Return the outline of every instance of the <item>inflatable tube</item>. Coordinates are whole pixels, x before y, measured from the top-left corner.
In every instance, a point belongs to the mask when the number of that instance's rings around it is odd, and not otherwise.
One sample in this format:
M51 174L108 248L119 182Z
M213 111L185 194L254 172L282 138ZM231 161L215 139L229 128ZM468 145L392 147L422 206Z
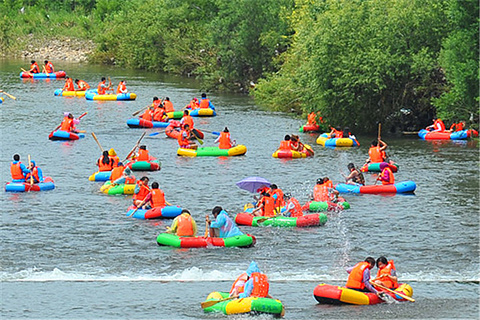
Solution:
M110 180L111 172L112 171L98 171L89 176L89 181L106 181Z
M50 133L49 138L51 140L78 140L79 138L83 138L86 136L82 133L79 133L69 132L61 130L57 130Z
M375 294L370 292L363 292L343 287L322 283L315 287L313 294L317 301L322 304L336 304L334 305L343 304L368 305L381 303L385 302ZM407 296L411 297L413 290L408 284L401 284L398 288L394 290ZM394 299L398 301L408 301L403 298L393 293L380 289L377 291L387 294Z
M106 181L102 187L101 186L100 191L106 194L111 195L133 195L136 184L120 184L113 186L111 185L111 181Z
M127 167L134 171L157 171L161 169L161 162L157 159L153 157L150 157L150 160L146 161L136 161L130 162L125 166Z
M46 191L55 189L55 187L54 182L52 178L48 176L44 178L43 182L37 183L32 185L28 182L10 182L6 184L5 189L6 192L17 192L40 191Z
M66 72L64 71L56 71L58 72L50 73L34 73L24 72L20 72L20 78L32 78L36 79L55 78L65 78L66 76Z
M323 127L317 124L306 124L299 128L299 132L305 132L303 133L311 132L315 132L313 133L325 131L325 128L321 128Z
M380 165L381 161L380 163L373 163L369 162L371 163L367 163L361 168L360 169L361 172L381 172ZM394 163L389 163L388 165L392 171L394 173L398 171L398 164Z
M317 138L316 143L327 147L345 147L360 146L359 142L355 139L347 138L328 138L328 134L327 133L323 133Z
M180 248L195 248L211 246L224 247L249 247L253 246L256 242L256 238L254 236L246 234L227 238L197 237L179 237L179 236L167 233L160 233L157 238L157 245L170 246Z
M285 150L277 149L272 155L272 157L277 158L303 158L310 157L314 155L314 152L311 146L304 144L305 148L301 151L289 150Z
M359 193L368 194L391 193L413 193L416 188L415 182L411 181L404 181L393 184L389 185L373 185L363 186L344 184L343 183L335 185L335 189L341 193Z
M189 149L179 148L177 151L177 155L180 156L194 157L199 156L237 156L244 155L247 151L246 146L242 145L238 145L229 149L220 149L217 147L203 147L196 149Z
M349 203L345 201L336 203L328 201L326 202L322 202L310 201L312 202L307 202L305 205L306 209L311 212L328 211L337 211L349 209L350 207Z
M254 226L255 227L261 226L284 227L308 227L324 225L327 221L327 217L324 213L316 214L310 214L299 217L293 217L277 216L269 218L261 216L256 217L246 212L237 214L235 218L235 222L240 225Z
M171 206L159 207L148 209L138 209L133 213L136 207L132 205L127 210L126 216L128 217L132 216L133 218L142 219L170 218L172 219L176 217L181 214L183 208L176 206Z
M170 122L150 121L139 118L132 118L127 120L127 123L128 127L133 128L164 128L168 126Z
M198 108L190 111L189 110L189 115L193 117L211 117L216 116L216 111L210 108Z
M57 96L69 96L84 97L86 91L62 91L62 89L57 89L54 91L54 95Z
M178 140L178 138L180 134L180 129L179 127L170 125L165 129L165 133L167 137L172 138ZM175 119L174 121L176 121Z
M175 111L171 112L168 112L167 115L169 119L173 119L178 120L182 118L184 113L182 112L184 111Z
M472 137L478 136L478 132L474 130L463 130L459 131L451 132L428 131L424 129L422 129L418 132L418 136L422 139L427 140L464 140L469 138Z
M123 101L134 100L136 99L136 95L135 93L113 94L109 94L99 95L97 90L87 90L85 94L85 98L88 100L103 101Z
M283 305L280 300L270 298L248 297L248 298L228 300L217 303L209 307L204 308L204 312L221 312L226 315L252 313L256 314L261 313L266 314L270 314L281 317L285 313ZM224 299L229 297L229 292L212 292L207 297L205 301L218 300Z

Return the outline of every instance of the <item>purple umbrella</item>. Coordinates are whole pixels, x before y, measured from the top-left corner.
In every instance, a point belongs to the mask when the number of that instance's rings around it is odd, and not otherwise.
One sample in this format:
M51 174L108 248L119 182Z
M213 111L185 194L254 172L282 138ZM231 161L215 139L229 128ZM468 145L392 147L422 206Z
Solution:
M255 193L259 191L257 190L263 187L268 187L272 184L271 183L265 179L261 177L248 177L236 183L236 185L240 188L248 191L252 193Z

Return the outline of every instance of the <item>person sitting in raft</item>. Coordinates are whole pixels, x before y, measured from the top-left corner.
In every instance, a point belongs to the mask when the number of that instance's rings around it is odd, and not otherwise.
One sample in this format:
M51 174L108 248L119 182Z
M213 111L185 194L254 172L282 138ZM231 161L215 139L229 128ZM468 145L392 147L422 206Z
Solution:
M109 84L107 87L106 82L106 78L104 77L102 77L100 82L97 87L97 91L99 95L103 95L107 93L105 92L108 90L113 90L110 86Z
M380 174L377 178L378 181L379 179L382 183L382 185L390 185L395 183L395 180L394 175L388 164L389 163L383 162L381 163L380 164L380 169L382 170Z
M137 161L148 161L150 160L150 156L146 146L145 145L141 145L139 148L138 153L135 157L134 160Z
M162 105L162 100L160 99L156 96L154 96L153 99L151 106L154 106L152 107L157 108Z
M366 257L365 261L357 263L355 266L345 269L349 274L346 285L347 288L362 292L372 292L378 295L377 291L370 282L370 271L375 265L375 259L371 257Z
M284 199L286 202L285 207L285 211L284 215L288 217L299 217L303 216L303 214L302 207L297 199L292 196L291 193L287 193L284 195Z
M55 71L54 72L54 67L52 63L50 61L46 60L44 61L44 65L43 69L45 73L54 73Z
M431 125L426 127L426 130L431 131L440 132L444 132L446 129L444 124L442 120L438 118L438 119L433 118L432 121L435 122Z
M348 138L356 140L356 139L355 135L352 134L349 127L345 127L343 130L342 136L346 138Z
M227 238L236 236L243 235L243 234L238 228L233 220L229 217L227 213L223 208L219 206L215 206L212 210L212 214L215 219L216 220L212 222L209 218L208 213L205 218L206 223L209 227L210 238L211 237Z
M328 135L329 138L343 138L343 132L340 126L334 127L336 128L331 127L332 130L331 131Z
M285 135L283 142L282 140L279 147L280 150L291 150L291 136L287 134L288 135Z
M451 132L453 132L465 130L466 124L466 122L465 121L461 121L457 123L453 123L450 127L448 131Z
M349 175L345 177L346 184L355 185L365 185L365 180L363 174L357 169L353 163L348 163L347 167L349 171Z
M232 148L235 144L235 141L232 141L230 135L229 130L226 126L224 129L217 138L214 142L215 143L219 143L219 149L228 149Z
M158 182L152 182L150 191L142 202L144 202L142 204L137 207L141 207L144 209L148 209L152 208L161 207L161 208L165 207L166 202L165 197L163 190L159 189L159 185Z
M238 295L244 291L244 288L245 284L248 280L248 276L246 272L243 272L243 273L239 275L232 285L232 286L229 292L229 297L238 297Z
M197 233L197 226L195 220L191 216L189 210L183 209L180 215L174 218L171 226L167 228L167 233L172 233L178 236L183 237L196 237Z
M187 109L194 110L199 108L199 104L198 99L194 97L185 108Z
M192 131L194 127L194 122L193 118L189 115L189 111L188 110L184 110L184 113L182 118L180 122L182 127L183 127L186 125L188 125Z
M312 125L317 125L316 116L315 112L312 111L309 115L308 113L307 120L307 124Z
M203 109L210 108L214 110L215 110L215 108L213 104L211 102L207 97L206 93L202 93L201 98L199 104L199 108Z
M70 113L68 113L64 118L61 123L60 128L61 131L72 132L77 132L76 129L75 125L74 116ZM79 122L78 119L77 122Z
M243 291L237 295L232 295L232 297L239 298L257 297L268 298L273 298L269 294L269 286L268 277L260 271L255 261L252 261L249 266L246 272L248 280L244 283ZM237 291L242 291L241 289Z
M113 168L117 167L120 160L115 151L112 147L111 149L108 150L108 152L109 158L113 160L113 164L112 168Z
M290 138L290 146L291 150L298 151L302 151L304 147L302 143L299 140L299 136L297 135L292 135Z
M90 85L86 82L83 80L75 79L75 81L74 81L78 88L76 91L85 91L89 89L90 89Z
M75 91L75 89L73 81L70 77L66 77L65 83L63 89L62 87L62 91Z
M377 163L385 161L386 156L385 151L388 146L385 142L380 139L376 139L378 140L373 140L369 149L369 157L366 161L366 163Z
M169 98L170 97L165 97L165 100L163 102L164 107L166 112L168 113L171 112L175 112L174 107L172 103Z
M145 112L139 117L142 119L148 121L154 121L155 108L153 106L149 106Z
M30 171L25 165L20 162L20 155L16 154L13 157L13 161L10 166L10 169L12 178L12 182L25 182L26 175L30 173Z
M119 162L117 166L113 168L110 177L111 185L114 186L121 184L135 184L135 177L132 173L131 169L127 167L124 167L123 163Z
M394 265L393 260L387 261L386 257L382 256L376 260L376 265L378 269L376 277L373 281L374 283L382 285L388 288L393 290L398 288L398 279L395 266Z
M114 160L109 157L109 151L105 150L106 151L103 151L102 155L97 161L97 166L99 167L99 171L103 172L104 171L110 171L114 168L113 167Z
M159 106L154 107L153 116L153 121L166 122L169 120L168 115L166 114L164 106L161 104L157 105ZM152 105L153 105L156 103L154 102Z
M191 140L194 139L194 135L190 128L188 124L187 123L181 131L178 137L178 141L180 148L191 149L197 149L197 147L196 143Z
M31 64L30 69L26 72L35 73L40 73L40 69L38 65L35 60L31 60Z
M263 191L261 194L262 196L259 201L256 209L253 210L251 214L254 216L258 216L273 217L276 215L275 208L275 200L267 191Z
M278 208L285 206L284 195L282 190L275 184L271 184L270 187L271 188L267 191L274 199L274 205L277 211L280 209Z
M120 81L118 85L116 90L116 94L124 94L128 92L127 88L126 87L126 82L127 81L123 80L121 81Z
M150 188L148 187L149 179L148 177L144 176L138 181L137 182L134 191L133 200L133 204L138 207L141 205L143 201L150 191Z
M43 173L41 168L37 167L35 161L33 160L31 160L28 168L30 171L31 172L26 175L25 179L27 182L30 181L30 176L33 176L33 183L38 183L43 182Z

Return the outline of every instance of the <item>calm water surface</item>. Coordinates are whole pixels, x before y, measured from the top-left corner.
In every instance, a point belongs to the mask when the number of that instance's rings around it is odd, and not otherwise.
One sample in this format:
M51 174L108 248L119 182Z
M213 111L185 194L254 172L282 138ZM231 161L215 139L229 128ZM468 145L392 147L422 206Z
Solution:
M307 229L241 228L257 237L257 245L253 248L177 249L157 247L155 238L172 221L164 220L141 221L124 216L131 198L106 196L98 191L102 184L88 181L88 176L96 170L95 162L102 153L89 133L94 132L104 148L114 148L122 159L129 151L144 131L127 127L126 122L132 113L151 103L153 96L169 96L176 108L181 108L203 91L194 80L112 68L55 63L73 77L83 79L95 87L101 76L111 76L114 83L125 78L130 91L137 93L137 100L129 102L98 102L75 98L53 97L54 90L63 86L64 80L21 80L18 76L19 68L28 64L18 61L0 61L0 89L15 95L18 101L7 99L1 106L1 176L4 183L10 179L9 166L13 154L19 153L25 163L29 153L47 176L52 176L56 185L55 191L22 194L0 193L1 208L0 281L2 293L0 307L2 318L95 319L217 319L226 316L203 313L199 304L212 291L229 289L233 279L255 259L271 281L271 293L286 305L286 319L435 318L479 318L479 151L476 142L430 142L411 137L383 137L389 145L389 154L401 165L395 180L414 180L417 184L416 195L346 195L352 209L331 215L325 226ZM304 122L288 114L264 112L247 96L211 93L209 97L217 107L218 117L195 119L196 127L218 132L228 125L233 139L249 148L246 156L231 158L184 158L176 156L177 142L160 134L143 140L152 154L162 160L162 170L146 174L164 190L168 201L189 209L198 223L201 235L204 229L204 215L217 205L223 206L232 216L253 198L251 194L236 187L234 183L248 176L262 176L305 203L318 177L328 176L335 182L340 182L349 162L362 163L367 157L369 142L375 137L359 136L361 147L352 149L327 149L315 144L316 135L302 134L300 139L312 145L316 153L312 159L277 160L271 157L285 133L295 133ZM344 269L368 256L393 258L401 281L412 285L416 302L365 306L319 306L313 296L313 287L322 282L343 285L348 277ZM50 142L47 134L61 122L65 110L77 115L89 111L78 127L87 131L86 138L72 142ZM214 137L206 134L205 145L213 145ZM373 184L375 176L367 175L367 183Z

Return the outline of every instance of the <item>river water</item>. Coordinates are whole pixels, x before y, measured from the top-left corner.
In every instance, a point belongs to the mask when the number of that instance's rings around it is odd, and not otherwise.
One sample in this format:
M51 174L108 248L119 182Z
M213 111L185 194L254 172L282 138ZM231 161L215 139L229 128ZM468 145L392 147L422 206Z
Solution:
M156 246L156 237L171 221L156 220L144 221L126 217L125 212L131 201L127 196L107 196L99 192L101 184L87 181L101 152L89 133L94 132L104 148L114 148L122 159L130 150L144 131L127 127L126 120L136 111L150 103L153 96L169 96L176 108L182 108L192 97L201 95L201 88L195 80L114 68L73 64L55 64L74 78L83 79L95 86L102 76L110 76L114 83L125 78L129 90L138 94L137 100L129 102L100 102L53 96L54 89L63 87L64 80L21 80L18 76L20 66L27 66L23 61L0 61L0 89L18 97L17 101L7 99L1 106L1 175L4 182L10 180L9 165L14 153L20 154L25 164L29 153L46 175L53 177L57 188L53 191L21 194L1 193L1 316L5 319L35 318L50 319L218 319L226 316L203 313L200 304L211 291L227 291L235 277L254 259L271 280L270 293L285 304L286 319L443 318L479 318L479 150L476 142L431 142L412 137L385 136L390 156L401 166L395 180L414 180L418 186L415 195L346 195L352 209L330 215L327 224L319 228L293 229L240 227L244 231L257 236L257 244L254 248L175 249ZM304 121L287 114L262 111L248 96L211 93L209 97L217 108L218 117L195 119L196 127L218 132L228 125L233 139L247 146L247 156L230 158L184 158L176 156L177 142L161 134L143 139L151 153L162 161L161 171L146 174L164 190L168 201L189 209L199 225L199 235L204 231L204 215L217 205L223 206L232 216L253 198L251 194L236 187L235 182L249 176L262 176L305 203L318 177L329 176L335 183L340 182L349 162L364 163L372 136L359 136L360 148L328 149L315 144L316 135L301 134L301 140L312 145L316 153L314 158L289 160L274 159L270 156L286 133L295 133ZM321 282L343 285L347 277L346 268L369 256L376 258L381 255L394 260L401 282L408 282L414 289L415 303L400 303L369 306L326 306L317 304L312 291ZM86 138L72 142L50 142L47 134L61 122L65 110L77 115L89 111L78 127L87 131ZM205 145L213 145L214 137L206 134ZM368 174L367 183L372 184L375 176Z

